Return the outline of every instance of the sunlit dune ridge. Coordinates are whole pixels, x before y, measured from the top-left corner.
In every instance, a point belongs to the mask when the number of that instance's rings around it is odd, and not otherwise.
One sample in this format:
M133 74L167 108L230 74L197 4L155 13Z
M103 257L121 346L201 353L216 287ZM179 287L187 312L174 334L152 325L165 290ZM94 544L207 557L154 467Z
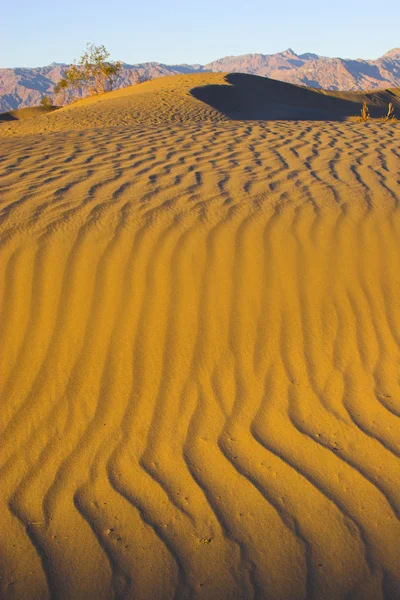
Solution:
M1 469L0 554L2 598L131 599L395 599L400 597L400 459L399 437L400 295L399 124L278 122L272 123L219 122L95 129L2 138L1 225Z

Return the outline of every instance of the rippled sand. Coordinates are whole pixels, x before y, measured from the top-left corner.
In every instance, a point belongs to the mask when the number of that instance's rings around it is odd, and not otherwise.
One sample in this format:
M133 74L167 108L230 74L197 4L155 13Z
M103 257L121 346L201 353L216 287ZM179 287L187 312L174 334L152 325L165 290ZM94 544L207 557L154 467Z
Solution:
M1 597L25 599L250 599L396 599L400 597L400 370L400 160L399 124L210 122L149 127L115 127L2 138L1 227L1 414L0 527Z

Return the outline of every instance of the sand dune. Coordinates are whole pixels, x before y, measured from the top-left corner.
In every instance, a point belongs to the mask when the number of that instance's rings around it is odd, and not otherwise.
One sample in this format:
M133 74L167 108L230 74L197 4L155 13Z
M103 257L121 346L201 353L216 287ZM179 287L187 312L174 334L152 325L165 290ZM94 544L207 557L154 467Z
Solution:
M399 432L400 296L399 125L316 122L192 122L114 127L2 138L1 225L1 503L0 521L1 597L24 599L194 598L217 599L395 599L400 597L400 461ZM87 101L95 125L101 102ZM74 108L44 118L49 119L74 113ZM192 107L205 107L194 97Z
M190 125L197 122L216 122L230 120L297 120L340 121L359 115L363 102L367 101L372 117L381 117L387 113L388 103L392 102L400 115L400 89L374 91L366 93L354 92L335 92L298 86L262 77L236 73L198 73L189 75L165 77L77 101L61 109L32 119L34 112L44 110L38 107L3 113L3 118L13 122L0 123L0 136L21 135L52 132L138 125L156 126L168 124L183 124Z

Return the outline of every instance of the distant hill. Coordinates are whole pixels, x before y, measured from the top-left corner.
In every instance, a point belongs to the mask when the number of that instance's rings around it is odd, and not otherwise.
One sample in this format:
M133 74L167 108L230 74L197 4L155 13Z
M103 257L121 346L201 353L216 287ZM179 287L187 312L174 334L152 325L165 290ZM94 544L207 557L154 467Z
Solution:
M291 83L330 90L346 90L353 91L400 87L400 48L395 48L376 60L348 59L323 57L312 53L298 55L291 49L272 55L250 54L222 58L205 65L169 65L153 62L131 65L123 63L123 69L117 83L118 88L129 86L143 79L152 79L164 76L202 72L238 72L263 76ZM18 68L0 69L0 111L7 111L25 107L38 105L44 94L53 97L53 87L58 82L68 65L56 63L47 66L35 68Z

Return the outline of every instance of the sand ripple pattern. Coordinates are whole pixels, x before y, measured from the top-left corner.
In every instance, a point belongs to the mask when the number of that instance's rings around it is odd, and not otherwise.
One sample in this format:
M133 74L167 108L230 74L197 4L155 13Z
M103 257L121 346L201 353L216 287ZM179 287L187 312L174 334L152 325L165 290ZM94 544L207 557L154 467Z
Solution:
M279 123L216 123L32 135L2 141L0 217L1 221L1 508L0 515L1 598L26 599L267 599L395 599L400 597L400 226L399 125Z

